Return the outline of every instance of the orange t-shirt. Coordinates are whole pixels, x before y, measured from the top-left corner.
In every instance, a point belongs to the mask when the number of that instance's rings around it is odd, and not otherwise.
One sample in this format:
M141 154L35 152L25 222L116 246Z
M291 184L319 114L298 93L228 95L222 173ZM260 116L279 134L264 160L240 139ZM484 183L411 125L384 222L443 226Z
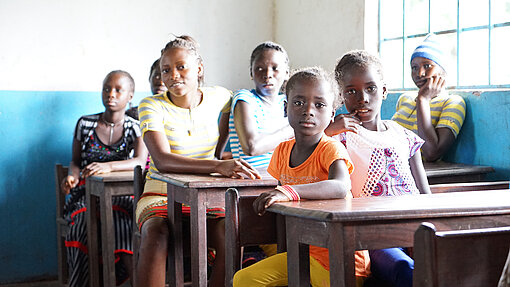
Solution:
M283 185L295 185L312 183L320 181L327 180L329 175L329 168L332 163L337 160L344 160L350 175L354 168L346 149L341 143L327 136L323 136L314 151L303 163L296 167L289 166L291 152L295 143L294 139L280 143L275 149L268 167L267 171ZM356 276L367 277L370 273L370 263L368 251L355 251L355 266ZM310 255L314 258L327 270L329 270L329 254L328 249L311 245L309 249ZM352 197L352 193L348 193L348 197Z

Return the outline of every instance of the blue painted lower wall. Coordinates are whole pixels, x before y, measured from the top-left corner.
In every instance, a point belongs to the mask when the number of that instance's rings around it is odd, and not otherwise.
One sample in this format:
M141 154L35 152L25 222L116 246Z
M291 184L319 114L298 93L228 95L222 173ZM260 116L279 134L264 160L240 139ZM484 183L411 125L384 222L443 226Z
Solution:
M3 151L0 155L0 224L2 231L0 238L0 284L25 281L48 277L55 277L57 273L56 242L54 165L58 163L68 164L71 157L71 145L74 126L81 115L104 111L99 92L44 92L0 91L0 145ZM466 121L455 146L450 151L446 159L457 162L490 165L497 169L490 179L510 179L510 134L508 112L510 108L510 91L503 92L485 92L478 96L468 93L460 93L466 100L468 108ZM382 118L389 119L393 113L398 94L391 94L383 104ZM147 93L137 93L134 102L138 102Z
M0 284L24 281L57 276L54 167L56 163L69 164L71 157L71 148L74 126L81 115L104 111L100 92L48 92L0 91L0 145L3 151L0 155L0 223L2 229L0 239ZM146 93L137 93L133 102L137 103Z

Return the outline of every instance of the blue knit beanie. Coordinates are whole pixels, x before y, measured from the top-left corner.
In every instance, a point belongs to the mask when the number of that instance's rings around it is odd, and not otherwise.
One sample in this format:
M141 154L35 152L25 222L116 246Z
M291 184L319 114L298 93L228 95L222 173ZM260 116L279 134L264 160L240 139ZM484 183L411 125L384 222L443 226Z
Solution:
M424 40L414 51L411 57L411 61L416 57L420 57L428 59L433 61L437 64L442 67L445 72L447 71L446 67L445 54L442 48L441 44L438 40L436 35L432 34L428 34Z

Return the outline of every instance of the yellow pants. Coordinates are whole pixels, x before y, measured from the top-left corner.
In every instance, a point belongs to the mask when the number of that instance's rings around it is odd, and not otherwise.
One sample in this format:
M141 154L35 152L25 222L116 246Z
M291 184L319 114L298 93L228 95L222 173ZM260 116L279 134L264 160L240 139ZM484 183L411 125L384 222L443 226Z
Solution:
M287 265L287 252L284 253L279 253L273 256L267 258L239 271L234 275L233 284L234 287L277 286L288 286ZM313 287L326 287L330 286L330 282L329 271L324 268L321 264L312 257L310 257L310 282ZM364 277L356 277L356 285L359 287L363 286Z

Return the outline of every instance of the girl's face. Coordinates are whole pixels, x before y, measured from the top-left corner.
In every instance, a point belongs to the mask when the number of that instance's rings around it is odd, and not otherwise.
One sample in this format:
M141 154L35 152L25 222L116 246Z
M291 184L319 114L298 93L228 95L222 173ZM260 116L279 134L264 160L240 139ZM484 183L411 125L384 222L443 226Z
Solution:
M126 106L131 100L133 96L132 85L131 81L125 75L121 73L113 73L103 81L102 98L103 104L107 110L114 111L118 111L125 110Z
M321 134L330 123L334 115L333 104L334 96L329 84L323 80L314 79L297 82L289 92L288 90L286 109L290 126L294 129L295 135L311 136Z
M427 79L437 76L445 77L445 73L442 67L438 65L433 61L426 58L420 57L415 57L411 62L411 75L414 82L417 87L420 88L426 83Z
M165 51L161 58L161 73L163 82L173 97L181 97L196 92L199 86L198 78L203 74L203 65L199 61L196 55L195 55L184 48L172 48L166 51Z
M386 87L382 81L381 76L377 70L372 64L368 68L354 68L345 75L341 84L342 90L342 95L345 101L345 106L348 112L359 118L365 128L370 129L371 124L375 124L375 128L380 118L380 113L382 101L386 96Z
M162 80L161 74L161 70L160 65L156 65L156 66L152 71L149 78L152 94L158 94L163 93L168 90Z
M285 56L282 52L272 49L264 49L254 60L252 64L251 76L253 77L257 93L262 96L269 96L278 94L285 80L287 80L289 76L289 71Z

